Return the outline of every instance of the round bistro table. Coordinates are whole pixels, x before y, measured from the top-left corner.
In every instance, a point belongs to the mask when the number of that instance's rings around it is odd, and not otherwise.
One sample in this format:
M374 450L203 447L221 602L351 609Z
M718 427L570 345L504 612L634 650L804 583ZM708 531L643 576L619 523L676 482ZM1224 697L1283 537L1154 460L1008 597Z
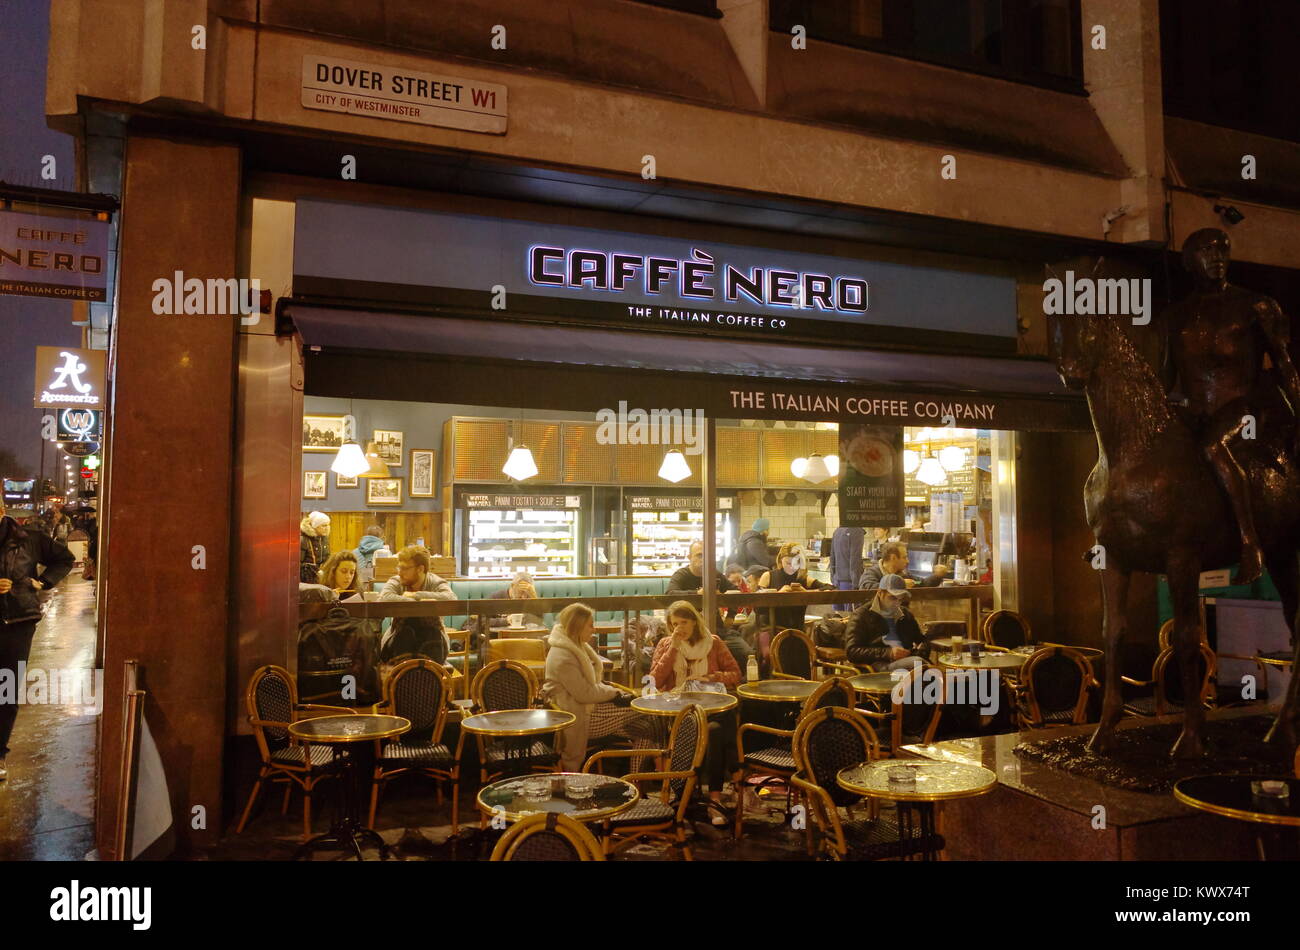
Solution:
M477 795L478 808L490 817L499 815L507 822L514 822L534 814L553 812L563 814L583 823L602 820L623 812L640 800L640 792L634 784L617 777L584 773L549 773L500 780L482 788ZM530 783L537 783L537 787L546 789L546 797L534 797L529 793ZM578 789L579 784L586 784L587 789Z
M739 698L749 702L766 704L758 709L750 708L750 713L762 716L761 724L783 729L793 729L803 704L821 684L810 680L773 679L740 684L736 691ZM765 715L768 711L772 712L770 719Z
M889 694L898 681L894 677L892 671L860 674L849 679L850 684L859 692L870 694L874 696L881 696Z
M917 832L923 836L934 836L936 832L934 807L937 802L981 795L990 791L997 783L996 773L983 767L946 762L914 761L885 759L862 763L841 770L837 775L837 783L846 790L865 797L893 801L898 804L900 836L905 840ZM913 773L915 781L913 785L900 785L889 782L889 771L903 767ZM937 854L931 849L921 854L921 860L934 860Z
M1019 670L1028 659L1028 655L1014 652L982 652L977 660L968 653L939 655L936 661L939 666L954 669L979 670L988 670L995 669L1009 672Z
M518 710L503 710L480 713L466 717L459 723L463 734L468 733L480 737L513 739L558 732L571 726L577 719L573 714L565 711L546 709L522 709ZM519 762L527 758L528 745L515 749L512 744L507 746L503 766L509 778ZM480 744L480 756L484 752Z
M631 707L645 714L662 717L674 717L683 709L691 705L699 705L707 716L733 709L738 703L737 697L727 693L705 692L695 692L673 693L669 692L634 697L631 702Z
M1173 791L1175 799L1196 809L1257 825L1257 844L1261 860L1267 860L1269 850L1280 858L1295 858L1297 849L1295 834L1286 828L1300 828L1300 778L1289 775L1213 774L1182 779L1175 783ZM1281 782L1289 793L1284 797L1260 794L1259 782Z
M363 824L361 820L359 783L373 773L374 742L395 737L410 730L410 720L397 716L357 713L311 718L292 723L287 727L290 735L302 742L331 745L336 761L341 763L342 773L339 779L339 808L328 832L310 839L296 850L294 860L306 856L318 847L329 846L354 852L359 861L363 859L359 841L371 842L378 848L382 861L389 858L389 848L377 832Z

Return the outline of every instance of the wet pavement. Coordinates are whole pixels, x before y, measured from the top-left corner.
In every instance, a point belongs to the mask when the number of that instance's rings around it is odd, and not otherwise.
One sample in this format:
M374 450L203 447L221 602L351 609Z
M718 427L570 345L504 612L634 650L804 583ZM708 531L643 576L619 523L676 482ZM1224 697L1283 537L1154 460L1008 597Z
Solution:
M7 760L9 779L0 783L0 860L83 860L94 849L94 795L97 755L96 743L98 715L83 705L49 702L20 707ZM28 680L33 683L36 670L91 670L94 666L96 638L94 582L84 580L78 570L59 584L46 616L39 625L28 662ZM95 696L80 695L79 699L90 700ZM37 697L29 687L28 696Z
M376 830L390 847L392 859L407 861L486 860L496 836L475 835L479 817L472 793L462 795L459 837L452 836L449 790L440 805L433 781L414 777L392 781L386 790L376 822ZM752 807L746 810L745 834L739 842L733 839L730 826L718 828L702 822L693 823L690 844L695 860L791 861L807 860L804 832L792 829L785 821L783 792L750 799ZM280 814L283 801L282 785L264 791L244 833L236 836L232 822L220 843L205 856L211 860L291 860L302 841L302 793L294 791L286 814ZM329 828L335 796L328 781L317 787L313 800L313 834L321 834ZM619 854L622 860L670 860L674 857L666 846L656 843L639 844ZM355 860L350 854L324 849L311 855L315 861ZM245 806L252 777L240 784L239 811ZM368 846L362 850L366 860L380 860L377 849Z

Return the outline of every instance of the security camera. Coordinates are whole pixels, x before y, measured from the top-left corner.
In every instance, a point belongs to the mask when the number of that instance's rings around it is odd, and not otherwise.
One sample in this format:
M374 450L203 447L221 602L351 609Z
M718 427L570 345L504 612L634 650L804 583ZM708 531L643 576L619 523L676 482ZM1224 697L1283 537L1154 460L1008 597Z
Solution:
M1245 217L1235 206L1227 205L1215 205L1213 210L1222 217L1225 222L1230 225L1235 225L1241 222Z

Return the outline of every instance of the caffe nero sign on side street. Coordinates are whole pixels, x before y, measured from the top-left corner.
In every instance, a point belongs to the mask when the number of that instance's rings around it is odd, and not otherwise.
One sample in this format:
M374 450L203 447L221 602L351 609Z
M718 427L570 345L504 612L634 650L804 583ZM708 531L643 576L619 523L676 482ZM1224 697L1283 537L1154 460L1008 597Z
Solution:
M305 199L296 205L294 288L300 295L501 312L502 316L531 315L576 322L631 325L661 330L767 339L806 337L862 341L890 330L899 338L918 331L959 335L966 340L1015 340L1015 286L1013 278L750 246L460 214L408 210Z
M840 524L855 527L891 527L903 523L904 507L903 428L851 424L841 426L839 432L842 463L839 481Z
M106 300L107 276L106 266L109 226L108 222L76 218L54 217L0 210L0 294L102 302Z

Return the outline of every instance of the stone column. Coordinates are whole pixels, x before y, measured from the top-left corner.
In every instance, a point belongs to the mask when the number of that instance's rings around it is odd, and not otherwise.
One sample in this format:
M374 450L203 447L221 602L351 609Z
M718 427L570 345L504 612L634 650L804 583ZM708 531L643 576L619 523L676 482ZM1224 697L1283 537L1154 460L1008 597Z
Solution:
M241 160L237 147L211 143L135 136L126 140L117 309L112 345L113 409L103 512L105 573L99 619L105 659L105 692L101 728L96 835L101 854L112 854L120 787L123 663L138 659L147 696L145 714L166 773L179 851L214 843L220 832L228 641L232 437L237 315L158 315L153 312L154 282L182 271L186 278L235 278ZM192 829L194 806L204 807L206 829Z
M1128 166L1131 175L1121 183L1120 204L1129 208L1125 215L1115 220L1107 237L1113 241L1163 243L1165 236L1165 192L1163 184L1165 169L1164 124L1160 55L1159 0L1082 0L1081 11L1084 75L1091 104ZM1104 28L1105 49L1094 49L1095 29Z

